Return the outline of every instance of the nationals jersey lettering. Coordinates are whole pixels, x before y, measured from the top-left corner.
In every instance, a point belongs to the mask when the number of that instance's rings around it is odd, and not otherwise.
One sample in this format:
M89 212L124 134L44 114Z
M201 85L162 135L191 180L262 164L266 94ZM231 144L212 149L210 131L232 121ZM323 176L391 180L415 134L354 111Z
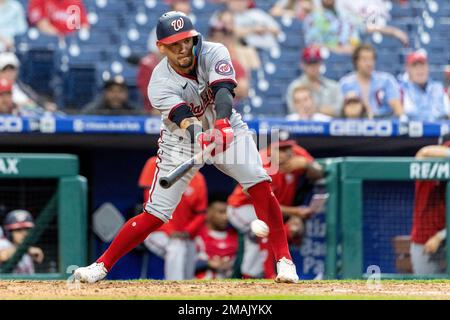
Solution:
M169 119L170 114L177 107L183 104L189 105L193 113L202 123L204 131L214 127L214 123L216 116L213 93L211 89L212 84L223 81L236 83L234 70L228 50L222 44L210 42L204 42L200 39L196 48L196 77L192 75L180 74L170 66L167 58L163 58L154 70L149 84L148 91L149 97L152 105L161 112L162 122L162 129L167 130L172 139L180 135L178 126Z

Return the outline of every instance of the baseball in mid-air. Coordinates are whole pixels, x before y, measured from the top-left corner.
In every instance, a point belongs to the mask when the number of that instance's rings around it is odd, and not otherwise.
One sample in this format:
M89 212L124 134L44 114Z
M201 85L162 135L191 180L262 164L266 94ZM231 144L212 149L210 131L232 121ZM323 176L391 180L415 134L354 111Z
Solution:
M261 237L267 237L269 233L269 228L265 222L261 220L257 219L252 221L250 226L251 230L256 236Z

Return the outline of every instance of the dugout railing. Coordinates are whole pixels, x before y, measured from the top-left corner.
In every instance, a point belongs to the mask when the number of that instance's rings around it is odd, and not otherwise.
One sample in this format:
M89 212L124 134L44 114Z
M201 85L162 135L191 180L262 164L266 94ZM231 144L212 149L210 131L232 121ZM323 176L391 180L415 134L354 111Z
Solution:
M371 277L374 271L378 273L380 278L393 279L450 278L450 247L447 240L446 250L447 272L442 274L433 274L421 276L410 273L392 272L395 256L394 239L393 235L406 235L410 233L413 213L414 191L414 183L419 180L442 181L446 183L445 199L446 203L445 209L447 234L450 234L450 189L449 185L450 177L450 162L445 160L419 160L407 157L350 157L329 159L324 160L327 175L326 184L330 196L328 200L326 220L327 228L326 279L358 279Z
M65 279L69 277L73 268L87 264L87 179L79 175L79 164L77 156L66 154L12 154L0 153L0 204L11 209L20 205L22 210L28 207L39 208L33 211L35 226L18 248L11 259L0 265L0 279ZM47 240L47 248L55 248L54 263L48 272L40 272L29 275L25 274L13 273L17 264L31 245L39 245L50 228L53 232L55 237ZM36 197L45 197L41 199L33 199L36 204L38 200L40 205L32 207L30 198L34 192ZM44 194L43 189L50 190Z

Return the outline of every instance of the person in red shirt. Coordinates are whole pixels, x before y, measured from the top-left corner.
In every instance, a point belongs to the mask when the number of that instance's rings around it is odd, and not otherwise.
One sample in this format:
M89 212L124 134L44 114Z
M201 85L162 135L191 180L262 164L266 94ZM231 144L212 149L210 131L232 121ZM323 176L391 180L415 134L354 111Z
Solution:
M13 82L8 79L2 78L0 78L0 115L4 114L9 115L15 114L14 113L14 111L17 107L14 103L12 98Z
M82 1L83 0L30 0L28 7L28 18L31 25L34 25L42 32L50 35L63 37L68 34L80 29L89 27L86 10Z
M309 181L313 182L323 177L323 172L321 166L315 162L313 157L293 140L287 140L276 143L272 143L268 149L264 149L260 152L265 168L272 179L272 189L280 204L285 221L286 233L290 242L299 243L300 234L303 229L303 219L309 218L314 212L310 207L293 205L297 192L297 187L301 178L306 177ZM228 199L228 214L231 224L244 234L244 255L241 267L241 274L247 278L258 278L263 276L267 278L273 278L275 272L273 264L272 254L268 247L266 238L258 239L250 230L250 225L253 220L257 219L251 199L243 192L242 187L238 185Z
M139 68L137 74L136 82L140 93L143 98L144 102L144 110L149 113L157 115L160 112L153 108L148 97L148 86L154 69L158 64L162 58L160 54L156 52L151 52L139 60Z
M165 262L165 278L168 280L181 280L194 278L195 272L195 245L193 240L198 233L200 229L204 224L207 206L207 188L204 176L199 171L191 181L174 212L172 220L148 236L144 243L154 253L164 258ZM148 198L150 189L153 183L159 183L154 181L154 177L156 169L156 162L157 156L148 159L141 173L139 180L139 186L144 189L144 203Z
M445 207L446 199L446 181L416 181L415 186L415 194L413 220L411 235L411 244L410 251L414 275L424 275L445 273L446 269L446 253L444 241L446 238L446 211ZM416 154L416 159L439 158L447 159L450 158L450 134L445 134L440 139L440 144L422 147Z
M238 248L238 235L236 230L230 226L228 222L226 196L214 195L210 198L207 213L206 222L200 230L195 240L197 247L198 253L196 273L196 278L205 279L231 278Z

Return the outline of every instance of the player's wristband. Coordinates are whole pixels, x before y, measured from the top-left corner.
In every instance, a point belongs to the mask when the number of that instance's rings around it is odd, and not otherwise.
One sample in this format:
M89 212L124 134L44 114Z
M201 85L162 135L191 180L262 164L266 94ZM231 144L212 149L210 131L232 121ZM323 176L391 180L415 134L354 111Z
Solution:
M225 119L219 119L215 121L214 128L221 130L225 129L226 128L230 128L231 130L231 124L229 119L227 118L223 118Z

